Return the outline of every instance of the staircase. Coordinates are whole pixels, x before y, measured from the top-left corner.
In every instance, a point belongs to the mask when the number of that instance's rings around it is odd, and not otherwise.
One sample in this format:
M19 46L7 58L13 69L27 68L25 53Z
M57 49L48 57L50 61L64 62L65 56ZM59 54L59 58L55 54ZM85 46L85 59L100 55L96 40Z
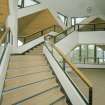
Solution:
M43 46L41 45L34 48L28 52L27 51L25 55L13 55L10 60L9 66L7 72L4 89L3 92L2 96L2 100L1 105L39 105L67 105L66 101L66 97L62 91L61 92L59 84L56 82L56 78L52 73L52 71L47 62L43 54L42 50Z

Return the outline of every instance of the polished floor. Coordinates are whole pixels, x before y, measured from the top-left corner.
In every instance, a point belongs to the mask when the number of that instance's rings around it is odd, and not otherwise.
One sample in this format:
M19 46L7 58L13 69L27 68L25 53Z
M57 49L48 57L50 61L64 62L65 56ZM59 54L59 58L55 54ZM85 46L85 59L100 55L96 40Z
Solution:
M105 69L80 69L83 73L91 82L93 86L93 105L105 105Z

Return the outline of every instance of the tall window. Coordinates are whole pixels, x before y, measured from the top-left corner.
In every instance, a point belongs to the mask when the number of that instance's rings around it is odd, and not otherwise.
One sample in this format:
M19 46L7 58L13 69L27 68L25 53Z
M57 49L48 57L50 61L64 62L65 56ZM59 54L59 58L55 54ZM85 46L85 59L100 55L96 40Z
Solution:
M81 23L81 22L87 18L88 17L72 17L71 20L71 24L73 25Z
M59 12L58 11L58 15L62 22L67 26L68 22L68 17Z
M40 2L36 0L19 0L18 3L18 7L21 8L22 8L34 5L40 4Z

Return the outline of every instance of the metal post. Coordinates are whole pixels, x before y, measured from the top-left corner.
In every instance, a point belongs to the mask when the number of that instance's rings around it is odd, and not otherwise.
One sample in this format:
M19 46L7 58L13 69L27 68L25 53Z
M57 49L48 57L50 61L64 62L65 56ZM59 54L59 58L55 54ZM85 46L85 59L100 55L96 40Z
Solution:
M65 61L63 57L63 69L65 72Z
M54 33L56 30L56 25L54 25Z
M96 26L97 25L93 24L93 31L96 31Z
M89 88L89 105L92 105L93 96L92 92L93 94L92 89L93 88Z
M80 31L79 27L79 23L78 26L78 31Z

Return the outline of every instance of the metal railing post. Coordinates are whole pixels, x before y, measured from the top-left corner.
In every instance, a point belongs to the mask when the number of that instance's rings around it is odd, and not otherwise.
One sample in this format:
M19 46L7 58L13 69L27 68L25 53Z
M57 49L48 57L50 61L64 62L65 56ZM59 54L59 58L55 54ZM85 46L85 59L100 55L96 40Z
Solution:
M54 32L56 32L56 25L54 25Z
M65 59L63 57L63 69L65 72Z
M92 105L93 96L92 92L93 94L92 89L90 86L89 91L89 105Z
M79 27L79 23L78 26L78 31L80 31Z
M93 24L93 31L96 31L96 26L97 25Z

